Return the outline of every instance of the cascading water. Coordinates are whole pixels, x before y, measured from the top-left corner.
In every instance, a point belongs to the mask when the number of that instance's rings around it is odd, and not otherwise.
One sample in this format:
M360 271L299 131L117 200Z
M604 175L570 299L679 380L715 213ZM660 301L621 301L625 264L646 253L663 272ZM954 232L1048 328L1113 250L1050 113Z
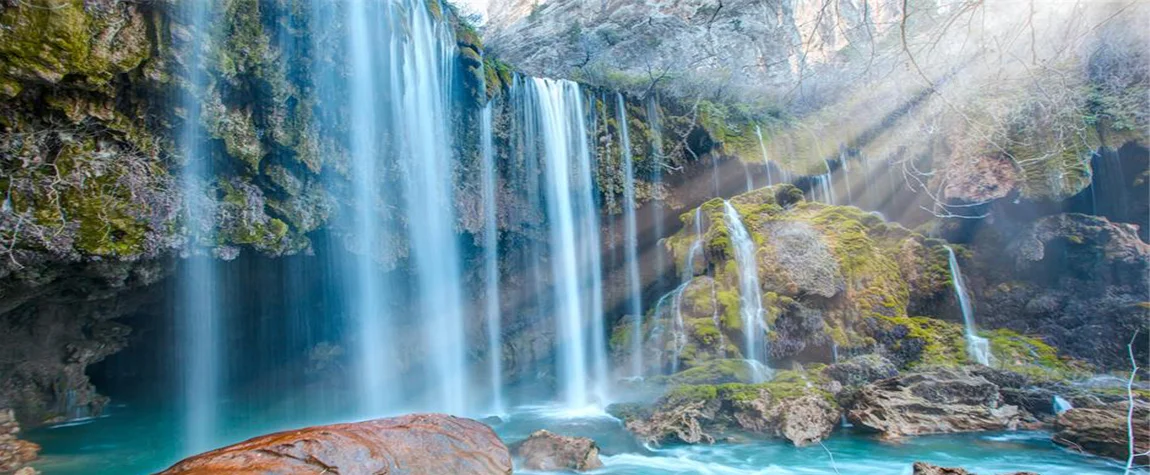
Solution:
M754 190L754 183L748 165L744 162L742 163L744 170L746 186L746 191L750 192Z
M378 68L383 66L381 58L376 55L379 30L368 22L369 14L377 14L367 0L355 0L347 3L344 15L347 26L348 55L351 72L347 89L351 123L357 124L349 130L350 173L354 203L350 228L354 230L352 246L367 258L354 259L348 264L354 269L348 286L351 300L350 310L358 328L356 357L358 390L357 401L363 414L369 416L377 415L391 408L393 401L387 395L393 393L397 375L387 363L393 355L387 354L394 338L391 317L384 308L388 288L374 259L385 252L378 237L381 226L378 209L375 204L379 198L380 171L377 166L380 154L379 129L387 126L380 121L387 118L377 113Z
M432 396L420 398L428 409L460 414L466 410L463 398L469 373L465 369L464 320L462 307L461 256L456 236L452 194L454 167L449 121L450 85L456 58L454 39L450 27L432 19L426 3L416 0L350 0L346 2L313 2L314 25L331 30L313 34L314 50L343 59L349 67L346 76L323 70L312 71L318 99L315 127L319 130L346 114L345 140L348 146L347 174L351 203L339 218L348 235L347 246L355 253L334 263L345 280L345 309L353 329L356 399L361 417L409 409L400 395L429 391ZM410 265L415 284L411 296L412 312L422 316L414 326L405 327L392 309L401 293L381 262L398 253L389 245L406 231L410 247ZM419 368L425 377L401 380L399 348L408 329L423 332L426 368ZM333 188L342 187L341 177L331 174Z
M1054 411L1057 416L1073 408L1073 405L1067 400L1059 395L1055 394L1052 398L1052 406Z
M213 229L213 210L207 196L208 181L213 174L209 155L203 147L203 137L200 129L201 103L196 93L189 91L184 93L180 103L186 115L177 141L186 163L180 181L186 216L185 222L189 232L188 257L179 268L176 317L179 349L184 366L179 387L184 436L183 449L184 453L195 453L214 447L217 432L221 350L220 309L218 303L218 274L214 259L209 255L198 255L200 246L215 241L209 230ZM191 88L203 88L206 79L202 65L205 35L196 33L190 43L190 57L186 59L189 69ZM183 4L192 23L192 31L203 32L207 29L207 21L211 2L197 2Z
M978 363L984 365L990 365L990 353L988 340L977 335L977 330L971 305L954 251L950 246L946 246L948 254L950 272L955 291L959 301L964 321L964 332L969 356Z
M560 391L567 407L576 409L591 406L593 395L601 405L606 403L606 361L602 322L602 298L596 212L592 194L591 155L581 91L576 83L570 81L532 78L526 89L537 98L539 129L542 138L546 201L551 249L550 258L554 289ZM593 322L591 335L587 335L586 326Z
M629 310L633 319L633 327L631 333L631 361L632 377L643 377L643 363L642 346L643 324L641 293L642 293L638 258L638 242L635 206L634 174L624 99L621 94L616 94L617 108L617 121L620 131L622 163L624 170L624 190L623 205L625 233L624 245L629 294Z
M840 162L843 175L843 181L845 185L848 205L853 206L853 200L850 181L850 171L848 157L846 153L840 153Z
M826 204L834 205L836 201L833 184L833 175L829 160L824 159L824 164L826 168L826 174L822 176L820 183L823 189L823 192Z
M480 124L481 155L482 161L482 179L481 192L484 208L483 253L485 284L485 312L490 386L492 393L491 411L495 414L502 414L506 411L503 396L502 352L499 277L498 237L495 191L497 184L494 144L494 134L492 126L492 103L487 103L481 111Z
M744 344L745 348L744 358L750 363L756 380L761 381L769 378L769 367L765 366L766 344L765 337L760 343L760 337L765 336L768 331L764 319L761 292L759 282L755 243L743 224L737 210L728 201L724 200L724 212L739 273L740 309L745 340Z
M770 163L760 127L757 123L755 127L761 154L765 168L767 180L767 186L773 186L773 182L770 167Z
M661 163L663 159L662 125L658 105L658 98L656 94L651 94L647 102L647 111L646 115L651 138L650 147L650 156L656 159L654 163ZM663 215L663 202L659 200L652 200L650 204L654 233L657 239L663 237L664 230ZM665 265L663 253L655 253L655 275L660 277L664 274ZM662 167L655 167L651 180L653 185L657 187L662 184Z
M390 39L391 58L390 71L394 78L391 85L392 119L396 130L392 137L398 138L408 235L418 284L420 308L424 317L425 343L431 366L432 390L439 395L439 410L459 414L465 411L464 395L468 376L465 366L464 314L462 300L461 255L455 232L453 197L454 166L449 114L450 86L456 60L456 43L449 25L433 20L424 2L406 0L404 13L396 11L407 36L393 35Z
M580 188L580 199L576 202L581 206L579 214L583 225L583 261L589 270L585 283L585 294L590 296L586 310L587 318L591 323L591 350L592 394L599 405L606 408L610 401L609 372L608 365L606 329L602 275L602 253L598 215L601 205L596 199L599 195L595 183L593 170L598 169L593 146L587 154L578 156L578 177L586 184ZM594 108L589 108L584 117L588 124L586 131L594 132L598 130L598 116Z

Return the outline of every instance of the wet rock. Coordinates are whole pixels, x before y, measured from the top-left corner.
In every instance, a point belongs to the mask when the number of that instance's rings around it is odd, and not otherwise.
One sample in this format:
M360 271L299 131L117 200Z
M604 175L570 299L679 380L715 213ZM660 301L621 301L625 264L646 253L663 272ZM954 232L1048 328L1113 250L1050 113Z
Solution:
M894 364L882 356L875 354L868 354L855 357L845 361L828 366L824 371L827 376L845 386L860 386L872 382L897 376L898 371Z
M370 473L377 474L400 473L441 473L457 475L511 474L512 468L510 452L490 428L476 421L439 414L415 414L400 417L345 424L318 426L267 435L185 459L164 471L160 475L234 473Z
M596 443L591 439L583 437L562 436L545 430L540 430L533 433L525 440L514 446L514 456L521 461L523 468L530 470L563 470L586 471L602 467L602 463L599 458L599 449Z
M823 397L815 395L806 395L801 397L782 401L770 412L766 414L765 420L770 421L771 430L776 436L780 436L790 441L797 446L803 446L818 442L830 435L839 419L840 413L837 407Z
M1015 429L1020 421L1020 413L1017 406L1001 404L998 386L963 369L940 369L933 372L910 374L862 386L847 417L855 424L880 432L885 437L895 437L923 434Z
M1129 455L1127 418L1129 406L1123 402L1100 408L1072 408L1059 415L1055 422L1055 432L1052 438L1055 443L1077 451L1123 460L1127 459ZM1150 405L1138 400L1134 405L1133 424L1136 453L1146 453L1150 448L1150 427L1146 423L1150 418ZM1136 463L1143 464L1148 462L1147 457L1139 457Z
M913 475L977 475L960 468L950 468L937 466L921 462L915 462L913 465ZM1009 474L1001 474L1004 475L1038 475L1032 472L1014 472Z
M650 409L631 411L625 422L625 427L645 442L657 444L671 442L694 444L707 443L742 436L761 436L784 438L799 446L817 442L829 435L842 414L826 387L831 382L820 379L818 375L806 374L796 371L780 371L771 382L752 384L732 383L717 385L685 385L674 388Z
M712 430L710 424L714 421L721 405L717 399L685 399L680 401L665 401L661 403L645 417L628 418L625 422L625 428L647 443L660 443L670 441L692 444L705 443L710 444L715 442L715 436L706 432Z
M11 409L2 409L0 413L0 473L4 473L19 470L23 471L22 466L37 458L40 448L37 444L21 440L17 438L20 428Z
M1047 216L1018 229L1006 228L975 241L971 275L979 276L971 285L978 303L979 323L989 328L1008 328L1021 334L1040 335L1043 342L1059 350L1060 354L1080 359L1104 369L1128 369L1127 345L1133 332L1145 328L1150 308L1144 305L1150 276L1145 270L1150 264L1150 246L1139 238L1137 226L1112 222L1100 217L1069 213ZM1141 339L1134 344L1137 359L1144 362L1150 349Z

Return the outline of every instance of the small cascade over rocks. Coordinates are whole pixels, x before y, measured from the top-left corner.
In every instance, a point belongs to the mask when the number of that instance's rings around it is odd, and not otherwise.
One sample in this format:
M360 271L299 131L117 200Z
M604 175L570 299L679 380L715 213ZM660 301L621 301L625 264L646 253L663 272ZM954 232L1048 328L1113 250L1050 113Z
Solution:
M966 340L968 354L972 360L983 365L989 365L991 357L988 340L977 335L977 329L973 313L973 309L968 296L954 250L949 246L945 246L948 254L950 272L956 295L959 301L964 323L964 336Z
M1056 415L1059 415L1073 408L1073 405L1066 399L1059 395L1055 394L1052 398L1052 403L1053 409Z
M769 378L769 367L765 365L765 359L768 353L766 346L766 335L769 330L766 326L758 273L755 243L743 224L737 210L728 201L724 200L724 216L727 222L738 268L739 282L740 312L744 337L744 356L755 370L756 380L761 381Z

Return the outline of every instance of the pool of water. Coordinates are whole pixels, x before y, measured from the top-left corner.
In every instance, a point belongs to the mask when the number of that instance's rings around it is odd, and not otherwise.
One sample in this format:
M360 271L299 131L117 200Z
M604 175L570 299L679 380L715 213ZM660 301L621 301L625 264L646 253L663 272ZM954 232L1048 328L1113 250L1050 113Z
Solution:
M545 406L529 406L517 408L492 426L507 443L521 440L537 429L547 429L557 433L590 437L600 444L605 467L590 473L620 475L707 474L910 474L912 461L924 461L945 466L959 466L983 475L1026 470L1045 475L1098 475L1123 473L1123 467L1116 462L1069 452L1051 443L1046 432L1010 432L925 436L890 442L846 429L834 433L824 444L798 448L782 441L756 441L656 448L640 445L624 430L620 421L598 410L571 411ZM30 431L25 436L43 446L42 459L33 465L48 475L147 474L163 469L181 457L174 419L159 412L119 406L113 407L102 417ZM263 433L320 422L303 420L325 417L319 413L294 418L301 423L278 423L237 417L230 419L228 443ZM294 419L281 412L277 417Z

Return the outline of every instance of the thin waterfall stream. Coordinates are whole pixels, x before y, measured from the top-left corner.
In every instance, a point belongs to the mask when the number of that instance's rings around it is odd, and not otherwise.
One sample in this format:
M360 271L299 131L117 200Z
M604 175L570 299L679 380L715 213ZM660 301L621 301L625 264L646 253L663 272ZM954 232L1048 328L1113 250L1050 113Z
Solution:
M744 358L749 364L755 380L760 382L769 379L771 371L765 360L768 353L766 336L768 332L766 325L758 272L757 255L755 243L743 224L739 213L729 201L724 200L724 217L729 230L738 270L739 282L740 312L744 337Z
M642 284L640 276L638 245L638 234L635 211L634 167L632 157L625 104L622 94L616 94L617 112L617 121L620 133L620 145L624 178L623 208L624 218L624 256L627 273L627 283L629 291L629 308L633 321L631 337L631 377L641 378L644 374L643 350L643 321Z
M967 345L967 352L971 359L982 365L989 365L991 357L988 340L978 335L972 307L953 248L946 246L948 256L951 278L957 298L959 302L964 322L964 335Z
M179 268L177 306L178 349L187 363L179 381L181 408L183 415L183 445L186 452L192 453L209 449L217 443L219 415L217 401L221 393L221 362L222 312L218 304L219 297L217 260L209 255L200 255L206 252L205 245L214 241L214 235L202 230L212 230L214 221L206 195L209 181L213 170L210 155L204 146L200 122L201 109L199 99L194 93L186 92L181 97L182 106L188 114L179 132L178 146L186 161L180 183L187 221L190 225L187 251L190 255ZM206 38L196 35L190 45L191 85L197 88L203 87L206 80L201 64ZM184 7L195 28L202 31L208 22L210 2L188 2Z
M480 147L482 162L482 188L481 192L484 211L483 246L484 278L485 285L484 298L484 309L486 326L489 375L492 398L490 411L495 414L505 414L502 348L502 319L500 313L498 222L496 196L497 178L496 161L492 123L492 105L489 101L481 110L480 125Z

